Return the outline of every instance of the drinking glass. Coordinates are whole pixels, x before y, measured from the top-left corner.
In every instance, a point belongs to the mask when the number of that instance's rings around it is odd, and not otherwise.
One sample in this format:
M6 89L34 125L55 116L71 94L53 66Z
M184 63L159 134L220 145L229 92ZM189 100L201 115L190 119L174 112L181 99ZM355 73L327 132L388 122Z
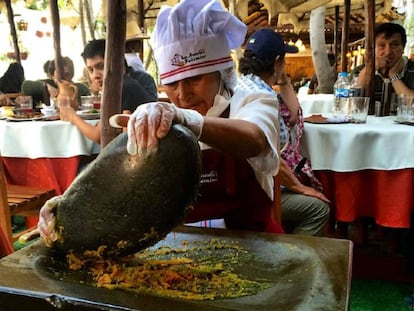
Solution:
M352 113L351 116L351 122L354 123L366 123L368 113L369 103L369 97L350 97L349 99Z
M400 95L398 97L398 101L397 116L396 118L398 122L402 122L411 121L413 120L413 108L414 96Z

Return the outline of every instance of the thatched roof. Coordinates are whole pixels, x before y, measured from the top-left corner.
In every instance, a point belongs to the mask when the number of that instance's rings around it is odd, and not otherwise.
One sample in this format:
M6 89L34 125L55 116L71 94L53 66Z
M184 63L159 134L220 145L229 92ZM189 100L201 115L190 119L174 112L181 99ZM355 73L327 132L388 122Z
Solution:
M254 9L259 10L267 9L269 16L268 21L268 25L285 34L286 38L294 40L299 38L306 43L309 39L309 23L311 11L321 6L325 6L325 33L327 42L333 42L333 33L337 22L340 31L344 17L344 1L334 0L283 0L276 2L269 0L249 0L247 13L250 17ZM366 21L364 7L367 1L359 0L352 0L350 10L349 43L358 40L364 37ZM396 8L391 6L391 0L375 0L376 16L376 23L380 23L398 20L404 20L405 14L398 14ZM254 31L256 27L250 27L249 31ZM263 27L263 23L259 23L258 27Z

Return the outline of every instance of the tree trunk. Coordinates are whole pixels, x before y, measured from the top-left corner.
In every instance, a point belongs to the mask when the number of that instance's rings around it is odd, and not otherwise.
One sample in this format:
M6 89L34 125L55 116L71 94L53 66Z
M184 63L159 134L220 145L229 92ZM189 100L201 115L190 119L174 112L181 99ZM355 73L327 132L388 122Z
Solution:
M108 1L107 6L107 18L108 32L106 46L104 72L104 81L102 98L101 119L102 130L101 135L101 147L105 147L109 142L119 134L119 130L112 128L109 124L109 117L120 112L121 108L122 90L123 76L125 68L124 59L126 28L126 0L121 0L117 1Z
M365 81L364 92L365 96L370 97L369 114L375 114L375 93L374 88L375 66L375 0L371 0L366 2L364 11L365 11L366 20L365 33L365 42L366 48L365 57L366 77ZM382 104L384 108L384 103L382 103Z
M406 7L406 18L403 25L406 30L407 36L407 44L405 50L405 54L412 58L414 57L414 19L413 12L414 0L408 0Z
M310 20L310 34L309 32L310 40L310 44L312 48L312 58L314 65L318 81L318 92L328 94L333 93L333 85L336 79L336 75L334 70L326 70L332 67L329 62L326 49L325 32L320 30L325 28L325 13L326 9L324 5L318 8L311 11Z
M6 0L5 3L6 3L8 18L9 23L10 27L10 31L12 36L13 43L15 51L16 61L17 63L21 64L21 59L20 52L16 30L14 20L14 15L11 3L11 0Z
M91 4L89 0L84 0L84 9L86 13L87 23L90 32L90 36L92 40L95 39L95 28L93 22L92 16L93 16L92 8Z
M50 3L51 18L52 20L53 34L54 46L55 52L56 76L58 80L63 80L62 57L61 53L60 34L60 19L58 5L57 0L51 0Z
M80 22L81 34L83 46L85 46L87 43L86 34L85 19L84 0L79 0L79 8Z
M341 56L341 71L344 72L348 72L348 63L346 53L347 55L348 47L349 35L350 13L350 9L351 1L349 0L344 0L344 13L342 25Z

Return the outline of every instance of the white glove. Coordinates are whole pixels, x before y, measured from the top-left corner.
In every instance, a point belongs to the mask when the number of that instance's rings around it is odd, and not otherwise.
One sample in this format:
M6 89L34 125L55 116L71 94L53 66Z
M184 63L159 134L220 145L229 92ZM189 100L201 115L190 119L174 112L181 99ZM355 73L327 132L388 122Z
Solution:
M163 102L153 102L145 104L139 106L131 116L128 122L128 137L127 150L131 155L148 153L154 152L158 145L158 141L167 135L173 123L182 124L191 130L198 140L201 135L204 120L201 114L194 110L177 108L175 105Z

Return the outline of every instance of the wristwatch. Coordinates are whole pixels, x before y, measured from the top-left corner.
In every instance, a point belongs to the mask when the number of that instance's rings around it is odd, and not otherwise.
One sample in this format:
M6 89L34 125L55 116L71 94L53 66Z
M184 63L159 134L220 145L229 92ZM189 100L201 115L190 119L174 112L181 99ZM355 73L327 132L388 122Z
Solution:
M403 77L399 74L396 74L390 78L390 81L393 82L397 80L401 80L402 78Z

